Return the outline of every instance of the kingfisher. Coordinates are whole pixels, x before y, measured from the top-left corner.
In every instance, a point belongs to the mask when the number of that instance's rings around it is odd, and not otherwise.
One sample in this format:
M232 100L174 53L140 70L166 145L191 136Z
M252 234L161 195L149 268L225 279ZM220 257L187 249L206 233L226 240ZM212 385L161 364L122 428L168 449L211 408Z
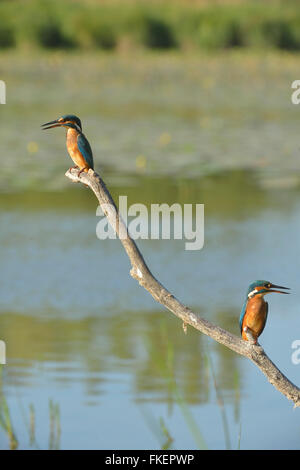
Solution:
M275 292L276 293L289 294L289 292L285 292L277 289L289 290L289 288L272 284L271 282L263 280L256 280L248 286L247 296L241 311L239 322L242 338L247 341L247 332L251 333L254 340L254 344L257 344L257 340L263 331L267 320L268 310L268 303L264 300L264 296L269 293Z
M77 116L70 114L61 117L53 121L48 122L42 125L43 130L50 129L56 127L62 127L66 128L66 144L69 155L79 170L79 175L83 172L88 172L89 169L94 169L93 156L92 150L90 145L82 130L81 120Z

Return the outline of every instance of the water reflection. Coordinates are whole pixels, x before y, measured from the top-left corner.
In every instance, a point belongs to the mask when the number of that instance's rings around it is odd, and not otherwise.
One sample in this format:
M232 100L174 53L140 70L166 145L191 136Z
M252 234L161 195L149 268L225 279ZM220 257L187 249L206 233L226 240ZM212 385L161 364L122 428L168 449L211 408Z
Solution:
M200 426L210 448L224 448L224 438L216 387L224 399L232 442L237 441L235 423L242 422L242 448L299 448L299 417L252 365L189 328L186 337L179 321L159 306L130 278L128 260L118 240L98 241L95 234L97 220L95 198L88 189L71 183L63 176L68 164L63 132L52 133L51 138L41 133L40 124L68 111L80 115L94 152L96 165L117 202L119 195L128 195L128 203L205 203L205 248L197 253L186 252L182 241L138 241L152 271L178 298L208 319L237 334L239 313L249 281L260 277L291 287L293 294L287 299L271 299L268 325L261 338L265 348L289 377L296 381L299 373L290 362L290 345L299 329L298 298L298 272L300 220L299 188L298 109L290 103L290 84L299 72L298 57L289 55L250 56L238 53L201 57L163 56L121 57L100 54L68 55L59 52L40 56L16 56L9 54L1 56L1 73L8 85L8 104L1 107L0 238L0 338L7 342L8 365L3 368L3 385L21 448L30 446L23 418L34 402L37 438L41 449L54 445L53 432L49 434L49 400L60 409L63 448L154 448L158 444L141 417L140 408L146 409L153 422L160 423L167 429L164 440L180 448L192 448L195 444L177 407L179 393ZM213 365L216 381L212 380L209 356ZM7 442L0 433L0 446L6 448Z
M88 410L99 406L102 414L114 398L125 406L152 406L155 411L166 405L170 413L162 419L166 427L175 419L179 393L187 406L203 410L210 418L213 414L211 404L218 405L216 393L233 412L227 417L230 431L241 418L241 402L245 399L251 413L251 404L247 401L248 365L231 351L209 340L189 327L186 336L179 320L160 307L129 277L129 263L118 240L99 241L94 234L97 221L95 214L96 201L89 191L77 186L69 191L14 194L0 194L0 254L1 258L0 287L1 337L7 344L8 363L4 371L4 390L10 398L21 393L22 400L38 394L37 414L41 412L40 407L51 398L59 404L62 414L61 426L68 429L69 445L72 440L72 419L64 417L64 409L77 409L82 420L87 419L90 427L93 420ZM185 252L182 241L138 241L139 246L154 273L179 298L205 317L238 335L238 316L249 280L261 277L289 285L297 292L295 284L297 267L293 261L300 254L297 242L300 208L297 191L266 191L258 186L253 174L241 172L229 172L202 179L200 184L194 180L141 177L137 180L132 176L130 187L123 183L114 186L112 174L110 188L115 199L121 194L128 194L128 203L141 202L148 205L152 202L205 203L205 248L197 253ZM263 334L263 342L271 352L278 343L283 319L280 313L283 308L289 310L289 323L297 320L297 298L289 295L289 299L272 299L269 327ZM170 434L175 441L181 428L178 422ZM284 354L283 369L288 367L288 355ZM215 378L214 382L208 357L211 357ZM273 256L280 244L280 259ZM221 425L217 439L224 440ZM260 379L256 374L250 383ZM270 390L265 390L266 401Z
M50 381L55 381L59 385L84 384L86 396L101 397L104 382L110 381L115 372L130 374L132 394L137 401L152 401L169 402L175 399L167 381L171 372L182 387L187 403L205 403L209 396L209 373L205 359L204 337L189 327L187 337L183 332L179 321L170 317L164 312L153 312L123 312L111 318L105 316L71 320L59 318L53 319L13 313L1 313L1 334L7 342L9 362L6 371L6 385L29 387L40 386L38 370L43 370ZM232 389L233 377L238 366L236 356L223 349L218 354L217 381L220 387ZM168 356L172 352L172 363L168 365Z
M291 211L294 209L288 204L296 202L294 195L298 193L297 189L288 191L272 190L267 191L260 187L258 173L250 170L240 170L224 171L217 174L198 179L158 177L143 175L131 175L131 177L121 177L119 173L101 173L114 198L118 202L119 195L127 195L129 205L139 202L144 204L148 207L153 203L160 204L164 202L171 205L175 202L188 204L205 203L206 216L227 220L245 220L252 216L257 216L267 208L280 209L284 207ZM46 211L58 213L90 212L95 213L95 199L89 190L80 186L73 187L70 185L67 189L56 191L48 191L2 192L0 198L0 209L4 212L14 211L37 212Z

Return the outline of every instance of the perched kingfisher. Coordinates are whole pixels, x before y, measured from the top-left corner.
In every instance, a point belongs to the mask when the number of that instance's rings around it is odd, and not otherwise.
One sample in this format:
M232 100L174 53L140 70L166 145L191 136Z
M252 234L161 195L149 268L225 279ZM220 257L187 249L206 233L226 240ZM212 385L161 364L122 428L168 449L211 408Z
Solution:
M264 300L264 296L269 293L275 292L284 294L288 294L288 292L284 292L275 289L289 289L289 288L276 285L264 280L257 280L250 284L247 292L247 296L241 311L239 322L242 338L247 341L247 332L251 333L255 344L257 344L257 340L263 331L266 323L268 312L268 303Z
M60 118L42 125L43 130L50 129L56 127L65 127L67 131L66 136L66 143L68 152L70 156L74 162L76 166L80 170L79 174L82 172L88 172L89 168L94 169L93 157L92 150L88 141L85 136L82 132L82 128L81 121L77 116L73 115L65 115Z

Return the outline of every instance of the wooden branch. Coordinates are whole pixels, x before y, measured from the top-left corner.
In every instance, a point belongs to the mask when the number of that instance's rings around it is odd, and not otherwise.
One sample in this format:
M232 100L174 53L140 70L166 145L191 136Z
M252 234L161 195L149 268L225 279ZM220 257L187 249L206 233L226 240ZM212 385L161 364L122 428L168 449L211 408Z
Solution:
M115 204L101 177L91 169L88 173L82 173L78 176L78 169L71 169L67 171L66 176L74 182L81 182L90 187L97 198L101 207L109 222L118 236L130 260L132 266L130 272L131 276L139 282L152 296L157 301L183 321L184 325L188 324L203 333L237 353L253 361L265 375L271 384L281 393L294 402L294 407L300 406L300 389L290 381L286 377L269 358L261 346L253 344L242 339L215 325L203 318L184 305L178 300L153 276L135 242L131 237L124 222L121 217Z

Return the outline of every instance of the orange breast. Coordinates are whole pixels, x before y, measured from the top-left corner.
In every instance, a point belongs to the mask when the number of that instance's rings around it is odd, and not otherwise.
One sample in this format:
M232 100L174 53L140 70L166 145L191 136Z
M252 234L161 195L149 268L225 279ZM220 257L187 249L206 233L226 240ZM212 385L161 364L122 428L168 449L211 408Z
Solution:
M85 160L78 148L77 141L78 132L75 129L69 128L67 132L67 149L70 156L74 162L79 168L80 170L86 167L87 165Z
M266 320L267 309L267 305L262 296L255 296L248 301L247 307L243 322L242 329L242 335L243 339L248 340L243 330L245 326L249 328L253 334L256 339L262 332L264 328Z

